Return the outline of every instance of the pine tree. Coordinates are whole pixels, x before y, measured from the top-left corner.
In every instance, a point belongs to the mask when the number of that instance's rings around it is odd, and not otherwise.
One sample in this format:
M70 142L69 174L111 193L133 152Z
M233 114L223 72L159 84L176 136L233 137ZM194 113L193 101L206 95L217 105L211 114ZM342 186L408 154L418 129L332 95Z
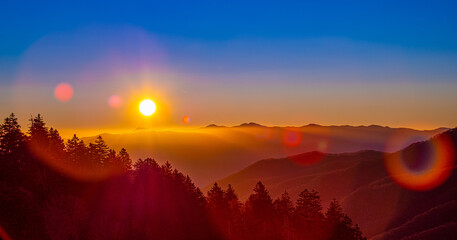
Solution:
M238 198L237 193L236 195L235 191L231 185L229 184L227 189L225 192L225 201L226 201L228 205L227 212L227 239L235 239L239 238L241 234L240 230L241 226L240 224L241 220L241 207L242 205Z
M156 172L161 171L161 168L155 160L151 158L147 158L143 160L142 159L138 159L135 164L134 167L135 170L134 173L136 175L147 172Z
M75 133L72 138L67 140L67 142L65 148L65 152L67 153L67 157L70 163L74 163L78 162L79 158L77 152L77 151L79 144L79 138L78 138Z
M10 116L4 119L4 123L0 125L0 155L12 155L11 157L19 160L17 157L23 153L25 145L24 144L25 137L21 130L21 128L13 112Z
M319 196L317 191L313 190L309 191L306 189L300 193L296 205L296 211L295 211L298 216L302 218L306 221L311 221L315 219L319 220L322 219L322 206L320 196Z
M238 198L237 193L236 195L235 191L231 185L232 184L229 184L227 189L225 192L225 198L229 205L228 211L229 209L229 215L236 215L240 213L241 209L241 203Z
M95 143L90 143L89 146L89 152L93 162L94 162L95 166L103 166L104 163L108 156L109 151L109 147L106 144L102 137L100 135L96 138Z
M256 185L254 189L254 193L250 195L248 199L246 204L248 205L253 215L259 218L269 218L272 216L274 208L273 203L268 191L266 189L264 185L259 181Z
M216 183L214 183L213 187L208 191L207 196L208 208L212 221L220 232L226 236L227 236L228 232L227 225L227 213L228 203L225 197L225 193L221 187Z
M207 204L206 199L204 195L198 187L196 187L189 176L190 175L187 175L184 183L188 192L190 193L197 202L197 205L203 209Z
M32 179L34 180L29 183L34 184L37 189L41 188L43 192L53 188L50 181L54 180L50 177L51 173L48 168L46 164L42 163L48 163L52 160L48 151L50 145L48 129L42 117L39 113L34 119L33 116L30 120L30 126L28 132L29 136L27 144L29 150L31 154L27 161L24 165L24 170L25 174L29 175L33 175Z
M289 194L286 190L281 196L280 198L276 199L274 203L275 205L276 212L281 216L287 215L289 216L293 213L294 209L294 205L291 199Z
M306 239L321 239L323 234L326 234L323 230L323 219L321 200L316 190L309 191L306 189L300 193L296 203L295 214L295 230L300 237Z
M280 198L276 199L274 203L276 212L278 216L278 217L282 219L282 227L281 231L282 239L291 239L291 221L292 215L294 211L294 205L290 198L290 197L287 191L285 191L281 196Z
M25 137L21 130L21 128L18 123L17 119L12 112L9 117L5 118L4 123L0 125L0 180L5 179L12 178L16 178L24 162L26 146L25 148Z
M59 133L57 129L50 128L49 131L49 142L48 151L49 155L53 158L54 161L61 161L64 157L65 151L65 146L64 142Z
M125 148L122 148L119 152L117 156L123 168L123 169L128 171L132 169L132 161L129 154L128 153Z
M180 185L185 182L186 179L184 175L176 169L173 170L172 178L175 182L175 183Z
M171 165L167 160L166 163L161 166L162 169L166 176L167 174L168 176L172 174L172 167Z
M330 240L367 240L363 236L358 225L353 226L353 222L351 218L345 214L344 214L341 206L337 200L333 199L330 204L327 210L326 215L326 220L328 232L330 236L327 238Z
M342 220L344 216L342 208L338 201L334 198L330 203L326 213L326 219L328 222L335 223L342 221Z
M46 150L49 144L49 132L44 121L43 122L43 117L39 114L38 113L37 117L33 118L30 119L30 127L28 133L30 136L30 142L34 148L39 148L39 150Z
M81 169L86 168L88 164L89 152L88 148L87 148L84 143L82 139L81 141L74 133L74 135L71 139L67 140L67 143L65 147L65 151L67 156L67 160L70 164L74 164L75 165Z
M265 239L271 237L272 233L272 228L274 217L274 207L272 199L269 194L264 185L259 181L256 185L254 189L254 193L250 195L246 203L246 215L247 223L248 227L254 229L251 233L251 238L260 238Z
M121 167L121 165L116 153L115 150L111 149L108 152L108 153L104 162L104 167L108 170L113 170L120 169Z
M226 210L228 206L227 202L225 198L225 193L221 187L216 183L215 182L213 186L208 192L208 205L210 209L218 215L225 215Z

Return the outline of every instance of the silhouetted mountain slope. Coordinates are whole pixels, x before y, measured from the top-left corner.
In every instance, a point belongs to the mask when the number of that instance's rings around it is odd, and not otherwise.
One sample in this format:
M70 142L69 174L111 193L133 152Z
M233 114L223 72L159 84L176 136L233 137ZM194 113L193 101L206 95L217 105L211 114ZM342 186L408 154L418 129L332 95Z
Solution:
M417 229L427 229L421 232L429 231L444 225L457 222L457 215L454 214L457 212L457 201L453 201L447 202L439 205L428 210L423 213L419 214L398 227L391 229L388 231L373 237L373 240L388 239L400 239L409 236L413 236L417 233Z
M453 222L449 222L451 223L444 224L440 226L417 233L414 234L408 237L403 238L402 240L426 240L430 239L449 240L455 240L457 235L457 223Z
M404 162L415 168L422 167L417 165L434 166L423 162L426 157L435 154L440 150L432 149L441 141L447 140L449 144L443 151L454 152L457 148L457 129L451 129L428 140L412 144L404 149L395 153L385 153L377 151L361 151L352 153L334 154L326 154L318 152L310 152L285 158L261 160L217 182L223 186L230 184L238 190L241 199L246 198L254 181L261 180L270 190L272 197L278 197L285 189L290 193L292 198L296 198L298 193L305 188L318 190L325 205L334 197L342 201L343 209L358 223L365 234L374 239L401 239L407 237L416 237L410 239L435 239L423 237L435 234L439 236L453 230L451 222L456 222L457 210L457 175L454 168L449 178L441 185L429 191L412 191L399 186L385 170L385 161L391 157L399 155L403 157ZM455 168L455 154L454 163L451 167Z
M446 130L442 128L428 131L424 131L402 128L392 128L376 126L321 126L313 124L301 127L265 127L255 123L246 123L236 127L222 127L214 125L190 131L161 131L143 130L125 134L107 134L102 136L109 145L118 150L124 147L128 150L133 159L143 158L147 156L153 156L162 163L168 161L191 176L199 186L205 186L216 180L235 172L251 164L260 159L271 158L277 158L299 154L304 152L317 151L331 153L352 152L369 149L381 151L393 151L398 150L414 142L424 140ZM92 142L96 137L83 138L85 142Z

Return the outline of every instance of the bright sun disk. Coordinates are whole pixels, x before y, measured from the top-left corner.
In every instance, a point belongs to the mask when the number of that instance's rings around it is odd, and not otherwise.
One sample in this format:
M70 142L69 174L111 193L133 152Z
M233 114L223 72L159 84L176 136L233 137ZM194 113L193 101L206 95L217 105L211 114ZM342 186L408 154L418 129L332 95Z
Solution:
M146 99L142 101L139 106L139 110L143 115L148 116L152 115L156 110L156 105L153 101L149 99Z

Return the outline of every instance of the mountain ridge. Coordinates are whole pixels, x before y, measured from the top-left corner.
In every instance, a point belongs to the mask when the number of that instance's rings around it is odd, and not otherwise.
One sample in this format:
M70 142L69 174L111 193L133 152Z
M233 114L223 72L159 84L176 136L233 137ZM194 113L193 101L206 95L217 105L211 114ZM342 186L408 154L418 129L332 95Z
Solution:
M155 158L161 163L168 161L175 167L181 169L190 175L198 186L203 187L210 183L236 172L259 160L267 158L278 158L295 155L306 152L315 151L330 153L352 152L371 149L381 151L389 150L394 151L400 149L410 143L425 140L443 131L443 129L422 131L411 129L404 129L369 127L339 127L317 126L286 128L288 127L259 127L260 124L250 123L236 127L223 127L219 126L181 131L169 130L144 130L113 134L103 134L102 136L109 146L118 151L122 148L126 149L134 160L151 156ZM96 137L81 138L87 143L93 142Z
M453 171L449 178L441 185L429 191L414 191L403 188L397 184L385 170L385 157L406 152L415 151L419 153L428 145L432 145L431 141L447 139L452 139L453 149L457 149L457 127L431 137L427 140L413 143L402 149L393 153L388 153L370 150L336 154L325 154L317 152L309 152L282 158L270 158L258 161L235 173L216 181L221 186L232 185L238 192L241 199L246 199L255 181L262 181L269 190L273 198L277 197L286 190L294 200L304 188L315 189L320 193L324 206L334 197L341 201L343 208L361 227L363 232L374 240L389 239L398 239L412 235L411 231L427 231L426 227L420 227L420 229L400 228L405 224L432 210L437 206L457 199L457 187L453 186L457 178L455 171L456 162L454 158ZM293 158L311 158L317 155L324 154L321 160L310 165L297 163ZM457 216L457 207L450 207L446 209ZM394 234L389 235L389 231L397 228L401 229ZM457 220L449 217L442 221L452 222ZM440 222L434 221L434 226L439 227ZM403 155L407 157L416 155Z

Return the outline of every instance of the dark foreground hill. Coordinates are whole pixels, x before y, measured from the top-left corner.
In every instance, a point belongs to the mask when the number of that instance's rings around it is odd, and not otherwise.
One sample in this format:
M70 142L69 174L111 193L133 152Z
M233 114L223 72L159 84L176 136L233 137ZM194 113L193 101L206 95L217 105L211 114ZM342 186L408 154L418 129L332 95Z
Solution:
M373 239L457 239L457 175L455 171L455 151L457 147L457 129L452 129L427 141L415 143L398 152L388 154L377 151L361 151L352 153L336 154L325 154L318 152L310 152L286 158L261 160L242 170L219 181L220 185L230 184L238 190L241 199L246 198L253 183L258 180L262 180L274 198L286 190L295 198L302 188L316 189L320 194L324 203L328 203L334 196L342 202L344 210L358 223L365 234ZM387 161L401 161L413 172L420 173L430 173L438 176L431 185L422 183L420 178L408 183L408 178L398 180L398 176L403 176L395 173L388 174L386 167ZM433 169L437 162L451 161L450 169ZM449 175L441 185L438 184Z
M23 133L13 113L0 126L0 240L19 239L53 240L74 239L141 239L191 240L195 239L266 240L301 239L320 240L366 240L359 228L342 209L340 203L335 200L329 208L323 209L318 193L305 189L294 205L286 193L279 199L273 201L268 191L261 182L256 183L248 201L240 202L234 189L229 187L225 191L215 184L205 197L199 188L195 186L190 177L183 174L168 163L160 165L152 158L138 159L134 165L128 153L124 148L118 152L109 148L100 136L93 142L86 144L75 136L64 143L57 130L47 127L40 115L32 119L27 134Z
M329 153L354 152L367 149L381 151L396 151L412 143L425 140L447 129L443 128L427 131L422 131L405 128L393 128L377 126L322 126L313 124L300 127L266 127L252 122L233 127L226 127L211 125L201 129L182 131L161 131L145 130L137 131L127 134L101 134L108 145L117 150L125 147L134 159L143 158L147 156L154 156L161 163L168 161L176 167L189 174L198 186L205 186L216 180L240 170L258 160L272 157L276 158L298 154L311 151L321 151ZM87 143L95 140L96 136L82 139Z

